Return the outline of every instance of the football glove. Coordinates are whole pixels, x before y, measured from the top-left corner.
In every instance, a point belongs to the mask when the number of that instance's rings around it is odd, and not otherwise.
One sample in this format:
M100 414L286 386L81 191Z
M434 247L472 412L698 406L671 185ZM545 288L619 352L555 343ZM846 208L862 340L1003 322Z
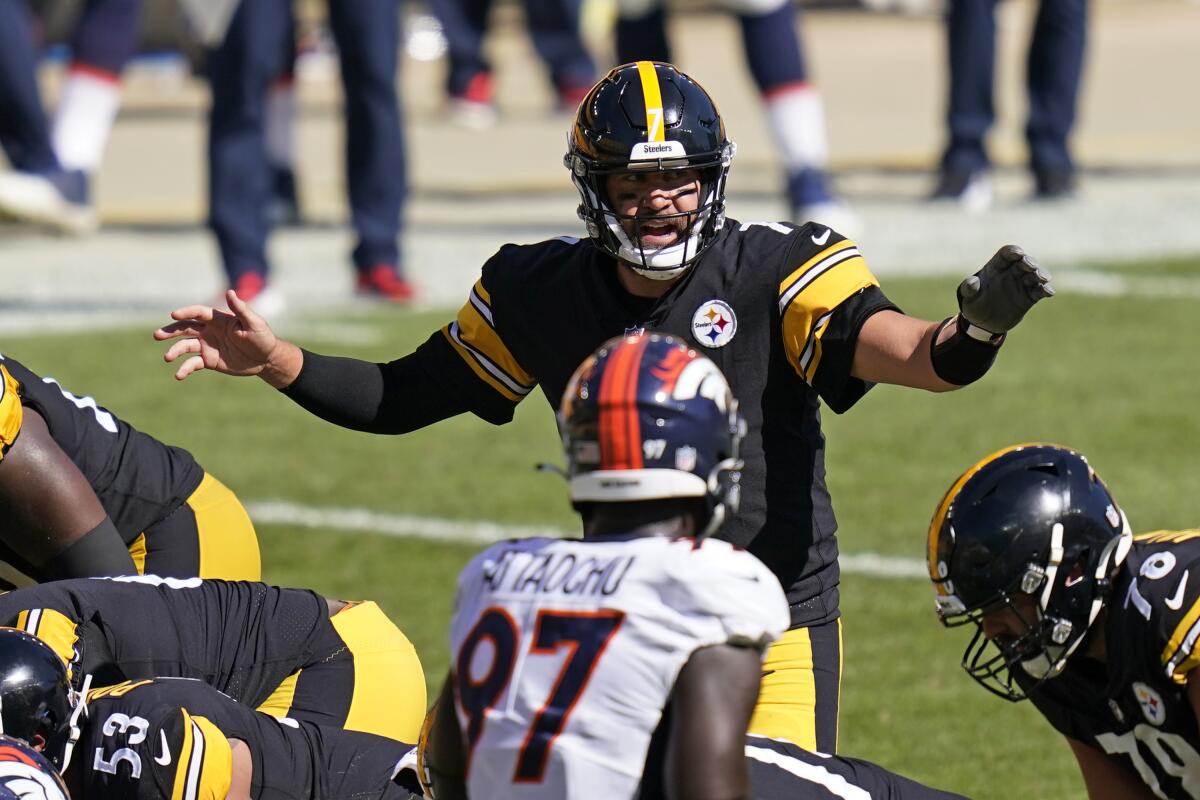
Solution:
M1017 245L1005 245L999 249L980 270L960 283L957 290L960 317L967 325L967 333L976 339L996 338L1006 333L1018 324L1029 309L1041 299L1053 296L1054 291L1050 283L1050 275L1042 269Z

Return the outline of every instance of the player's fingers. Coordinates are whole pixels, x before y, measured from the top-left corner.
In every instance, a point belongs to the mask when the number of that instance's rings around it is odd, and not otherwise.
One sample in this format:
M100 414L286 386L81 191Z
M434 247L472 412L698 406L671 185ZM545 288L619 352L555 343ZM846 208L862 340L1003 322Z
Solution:
M202 335L205 329L204 323L199 323L192 320L186 320L168 324L154 331L153 335L156 340L161 341L182 336L193 337L197 337Z
M197 305L190 305L173 310L170 314L171 318L175 320L195 320L205 322L212 321L216 312L211 306Z
M1009 244L1001 247L997 253L1003 263L1006 264L1017 262L1026 257L1024 250L1020 246Z
M226 293L226 298L229 308L235 315L244 328L251 329L262 326L263 321L244 300L240 298L234 289L229 289Z
M192 353L201 353L201 343L196 339L184 339L174 343L164 354L164 361L168 362L172 362L182 355Z
M193 373L204 369L203 359L197 355L189 358L178 368L174 376L176 380L181 381Z
M981 282L979 277L974 275L967 278L960 284L959 291L962 297L967 298L973 298L979 293L981 286Z

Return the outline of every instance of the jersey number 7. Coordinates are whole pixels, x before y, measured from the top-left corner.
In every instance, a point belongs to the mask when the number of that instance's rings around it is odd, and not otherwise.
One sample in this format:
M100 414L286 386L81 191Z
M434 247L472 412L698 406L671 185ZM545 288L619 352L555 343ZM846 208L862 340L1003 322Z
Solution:
M514 783L541 782L554 739L562 732L573 708L585 689L595 667L609 642L622 623L624 614L618 611L571 612L542 609L538 613L529 653L533 655L553 655L565 647L568 654L546 701L534 717L517 760L513 777ZM516 661L519 633L517 624L505 610L493 607L484 612L461 646L455 665L459 703L467 720L466 735L469 757L482 732L486 711L495 705L508 687ZM485 673L478 680L472 677L471 668L477 647L486 640L491 642L492 660Z

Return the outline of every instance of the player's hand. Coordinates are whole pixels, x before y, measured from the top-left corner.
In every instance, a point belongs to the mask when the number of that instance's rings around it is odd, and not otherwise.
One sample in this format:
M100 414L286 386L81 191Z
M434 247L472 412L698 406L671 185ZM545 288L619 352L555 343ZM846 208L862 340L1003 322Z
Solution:
M208 369L234 376L248 376L259 375L272 366L272 358L277 355L282 341L278 339L268 324L259 316L231 289L226 292L226 300L231 312L200 305L187 306L170 312L175 321L156 330L153 335L159 341L177 339L164 354L165 362L173 362L182 356L188 356L175 372L175 379L182 380L198 370Z
M977 272L959 285L957 292L960 315L968 323L996 335L1006 333L1018 324L1029 309L1041 299L1053 296L1054 291L1050 283L1050 275L1036 264L1019 246L1005 245Z

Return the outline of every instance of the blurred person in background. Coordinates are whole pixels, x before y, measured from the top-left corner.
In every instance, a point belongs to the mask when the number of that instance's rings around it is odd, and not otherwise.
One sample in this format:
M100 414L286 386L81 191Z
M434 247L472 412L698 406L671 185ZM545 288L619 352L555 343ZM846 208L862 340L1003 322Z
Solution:
M65 168L56 153L37 82L37 61L27 4L18 0L0 1L0 140L11 169L0 173L0 215L47 225L61 231L81 233L95 229L96 216L88 195L88 175L80 168Z
M212 90L209 149L210 189L210 224L216 236L229 285L241 296L254 298L259 306L281 312L284 297L268 284L269 268L266 246L269 233L273 175L264 129L271 87L290 68L294 34L290 0L241 0L221 43L209 53L208 72ZM407 183L402 121L396 86L399 34L399 0L357 0L328 3L329 22L338 48L345 102L347 182L352 222L359 240L352 254L358 295L402 303L411 300L415 292L401 272L399 240Z
M991 207L993 196L985 139L995 120L996 0L949 0L946 18L949 73L947 115L948 141L942 156L937 184L931 195L931 200L958 202L968 211L981 212ZM1025 129L1030 169L1034 180L1033 198L1041 200L1068 199L1075 191L1076 167L1067 142L1074 124L1085 55L1088 0L1040 0L1028 52L1027 71L1028 120Z
M431 9L441 24L447 41L449 66L447 80L451 119L467 127L487 127L495 122L497 114L494 98L493 68L483 54L484 41L493 0L431 0ZM596 67L581 36L580 27L583 0L523 0L525 19L534 48L546 67L556 95L556 110L572 114L596 79Z
M744 58L760 94L781 165L786 175L786 193L792 221L798 224L814 221L851 236L859 233L859 218L833 194L828 175L829 151L822 97L811 79L799 35L797 11L792 0L723 0L724 7L736 16L740 26ZM617 0L616 48L618 64L645 60L673 62L667 32L667 14L662 0Z
M92 231L98 223L91 192L92 177L98 168L121 101L121 71L135 52L140 30L141 0L87 0L74 26L70 46L71 59L60 93L50 138L57 164L35 154L44 146L35 144L32 157L10 158L15 172L0 176L0 211L14 218L46 224L64 232L81 233ZM37 66L31 45L18 40L31 29L33 19L17 20L29 12L24 2L8 2L0 13L0 49L10 52L3 56L7 82ZM41 100L31 93L28 81L21 79L17 93L3 104L6 116L12 113L11 124L25 127L27 136L39 141L44 125L31 110ZM30 63L30 67L18 65L18 61Z

